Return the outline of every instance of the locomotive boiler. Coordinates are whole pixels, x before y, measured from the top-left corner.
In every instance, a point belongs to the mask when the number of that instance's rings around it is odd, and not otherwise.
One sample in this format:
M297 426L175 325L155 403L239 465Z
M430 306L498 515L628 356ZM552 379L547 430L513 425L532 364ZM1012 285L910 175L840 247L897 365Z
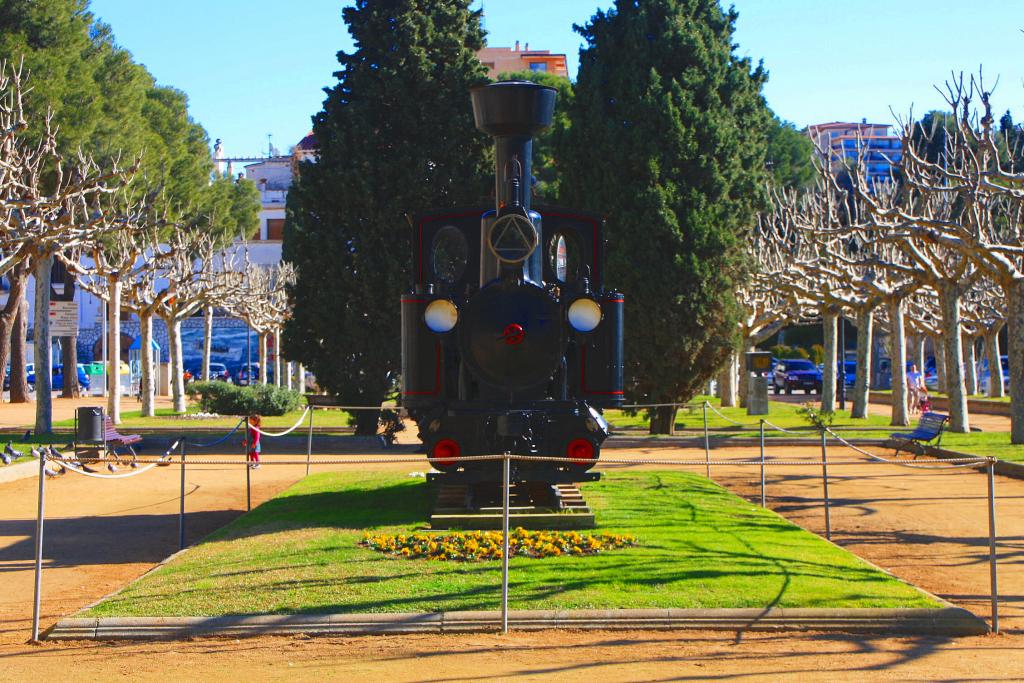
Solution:
M483 484L501 481L501 467L498 461L458 462L460 456L508 453L555 458L551 461L513 461L513 477L522 489L530 483L549 488L556 484L598 479L599 475L590 471L610 430L601 410L623 403L623 295L604 283L605 245L603 220L597 215L573 209L531 205L532 137L552 124L556 90L529 82L500 82L472 89L471 96L476 126L495 140L495 206L429 211L413 217L413 288L402 299L402 402L418 426L421 439L442 480Z

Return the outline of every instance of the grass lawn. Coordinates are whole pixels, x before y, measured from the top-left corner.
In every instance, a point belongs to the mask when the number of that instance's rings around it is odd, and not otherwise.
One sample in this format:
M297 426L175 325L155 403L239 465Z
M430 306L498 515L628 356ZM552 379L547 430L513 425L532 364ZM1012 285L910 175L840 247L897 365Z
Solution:
M215 428L219 427L228 428L235 426L239 422L240 417L227 416L209 419L183 419L170 408L156 410L156 417L142 417L140 411L122 411L122 424L117 428L121 430L133 428ZM314 418L314 427L347 427L349 423L349 413L343 411L318 409ZM293 426L304 410L300 409L281 416L268 416L262 418L264 428L273 429L281 429ZM53 422L55 428L73 428L74 419ZM197 413L199 409L197 405L190 405L186 413Z
M957 433L945 432L942 437L941 448L982 456L989 456L1016 462L1024 462L1024 445L1011 445L1009 432L985 432Z
M707 411L709 429L735 429L739 431L756 430L750 434L756 434L760 417L747 415L745 407L721 408L719 398L707 396L696 396L690 403L699 404L706 400L728 420L721 417L711 410ZM809 422L797 412L804 406L793 404L769 401L769 415L763 417L768 421L780 427L787 428L801 427L810 429ZM849 411L836 411L834 427L853 427L876 430L889 427L889 417L882 415L871 415L866 419L851 419ZM607 420L616 428L648 428L649 423L644 410L630 416L621 410L606 410L604 414ZM677 413L676 424L676 431L703 431L703 415L699 405L692 413L682 409ZM819 397L811 394L807 401L816 403ZM745 426L746 430L733 423L738 422ZM771 431L766 429L766 436Z
M681 472L617 472L583 488L596 513L600 531L636 534L640 546L588 557L511 558L510 604L512 608L783 607L939 607L919 591L875 569L849 553L695 475ZM465 563L393 558L357 545L365 530L401 532L424 528L429 508L428 486L423 480L388 473L323 473L313 475L231 524L171 562L88 611L89 616L203 616L262 613L387 612L498 609L500 597L500 561Z

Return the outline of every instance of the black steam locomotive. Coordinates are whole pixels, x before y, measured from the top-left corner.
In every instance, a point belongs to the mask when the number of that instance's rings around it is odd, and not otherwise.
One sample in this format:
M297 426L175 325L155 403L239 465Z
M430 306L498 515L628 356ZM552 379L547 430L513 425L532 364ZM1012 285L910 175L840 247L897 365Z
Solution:
M558 458L557 462L515 461L514 480L547 484L592 480L600 476L590 471L610 430L599 409L623 404L623 295L604 286L604 225L601 217L575 210L531 205L532 136L551 125L556 90L528 82L500 82L471 90L476 127L494 137L496 148L496 206L434 211L417 215L413 222L413 290L402 298L402 400L418 427L429 457L445 479L472 482L501 482L500 462L457 463L458 456L510 453Z

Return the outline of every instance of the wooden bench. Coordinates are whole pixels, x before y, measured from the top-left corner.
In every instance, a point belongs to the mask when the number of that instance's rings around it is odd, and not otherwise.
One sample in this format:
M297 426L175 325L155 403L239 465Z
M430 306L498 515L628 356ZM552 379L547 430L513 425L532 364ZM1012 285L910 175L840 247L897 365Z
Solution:
M890 437L894 440L900 439L901 441L897 446L894 456L912 443L926 443L937 439L935 446L941 445L941 438L945 423L949 420L949 416L933 412L927 412L922 414L916 427L912 432L902 433L893 433Z
M117 431L111 417L104 415L104 440L107 448L115 457L119 459L117 448L127 448L134 458L136 455L133 446L139 443L143 440L143 436L136 434L121 434Z

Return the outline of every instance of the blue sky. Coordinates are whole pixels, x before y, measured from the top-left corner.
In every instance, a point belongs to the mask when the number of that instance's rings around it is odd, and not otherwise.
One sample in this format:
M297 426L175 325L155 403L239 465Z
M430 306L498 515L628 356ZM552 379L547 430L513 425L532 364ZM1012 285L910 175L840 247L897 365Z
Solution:
M736 38L739 53L764 62L772 75L764 93L777 114L800 125L836 120L892 121L890 108L904 115L912 104L918 112L941 107L942 101L933 86L942 84L953 71L975 71L983 64L987 80L1000 79L994 100L1000 111L1010 108L1019 122L1024 118L1024 3L1017 0L887 0L734 0L740 16ZM206 127L212 139L221 137L230 155L254 155L267 150L267 133L283 151L310 129L310 116L321 107L324 87L332 84L337 51L353 47L340 16L342 0L175 0L169 3L132 0L92 0L91 10L112 26L118 40L162 82L188 92L193 116ZM568 53L571 75L575 75L581 41L571 24L585 22L597 7L610 7L609 0L483 0L490 46L511 46L517 39L536 48Z

